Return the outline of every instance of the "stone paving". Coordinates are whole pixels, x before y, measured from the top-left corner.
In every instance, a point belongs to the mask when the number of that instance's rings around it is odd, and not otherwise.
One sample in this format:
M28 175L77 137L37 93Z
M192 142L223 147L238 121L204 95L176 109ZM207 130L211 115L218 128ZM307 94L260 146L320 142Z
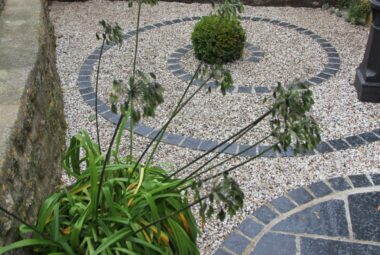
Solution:
M243 222L224 242L215 255L247 254L252 255L324 255L328 254L351 255L371 255L380 254L380 173L370 175L357 175L345 177L337 177L322 181L291 191L287 194L274 200L258 209Z
M253 22L267 22L275 25L294 30L315 40L324 50L328 58L328 62L322 70L311 78L303 82L311 86L319 85L333 76L339 71L341 62L340 57L333 45L319 35L309 30L289 23L284 21L262 17L254 17L244 16L243 20L249 20ZM227 154L253 157L268 149L268 145L262 145L255 147L251 147L247 144L227 143L220 145L217 141L200 139L167 132L163 137L162 141L165 143L196 150L205 151L214 150L218 152L222 151ZM371 143L380 140L380 128L348 137L326 141L322 141L315 150L309 151L307 155L321 154L353 148ZM84 62L80 70L78 80L79 90L82 97L87 104L93 108L95 105L95 95L93 83L91 79L93 68L99 58L100 48L96 48L88 57ZM187 45L173 52L167 61L168 67L168 71L173 73L175 76L184 81L189 81L191 75L186 72L180 65L180 59L191 49L191 45ZM197 16L171 20L144 26L138 31L145 32L161 27L200 19L201 17ZM120 116L111 112L111 108L98 98L98 109L101 116L112 123L116 124ZM271 92L270 88L266 87L249 87L242 85L236 85L229 93L255 93L262 94ZM155 138L159 130L158 128L148 126L138 123L133 131L138 135L152 139ZM245 46L251 53L250 61L259 62L265 52L260 51L258 47L249 44ZM291 148L279 154L273 150L268 151L261 156L265 157L294 157L294 152ZM124 40L131 38L137 33L134 29L124 34ZM196 85L202 83L201 79L193 82ZM110 50L113 46L105 46L105 51ZM207 85L212 88L214 85L211 83Z

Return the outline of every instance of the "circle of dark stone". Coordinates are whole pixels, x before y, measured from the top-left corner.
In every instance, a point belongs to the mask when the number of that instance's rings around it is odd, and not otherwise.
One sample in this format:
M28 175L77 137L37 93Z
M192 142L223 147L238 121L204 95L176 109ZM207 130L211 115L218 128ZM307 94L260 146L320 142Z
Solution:
M291 148L284 152L278 153L273 150L268 150L269 145L261 145L254 147L244 144L232 143L228 143L218 146L219 142L212 140L205 140L166 132L161 140L165 143L195 150L221 152L232 155L238 154L242 156L253 157L265 151L261 156L266 157L291 157L295 155L293 149ZM315 40L325 50L328 57L328 62L325 66L324 70L312 78L303 82L311 85L317 85L328 79L337 73L340 67L340 60L339 55L335 48L325 39L311 31L294 25L287 22L261 17L244 17L241 19L262 22L266 22L290 29L309 36ZM380 140L380 128L372 131L339 139L335 139L321 142L316 149L308 152L302 155L309 155L320 154L344 150L360 146ZM95 108L95 94L91 78L95 66L99 58L100 52L100 46L89 55L82 65L79 72L78 81L79 92L84 100L90 107ZM162 27L189 21L199 20L202 17L185 17L144 26L138 32L145 32ZM98 112L104 118L114 124L118 122L120 116L112 112L110 108L103 101L98 98ZM139 123L133 130L136 134L150 139L154 139L160 130ZM266 87L247 87L237 86L234 90L241 93L267 93L271 91ZM125 33L124 41L136 35L136 30ZM105 45L104 52L110 49L115 45ZM177 52L176 54L182 55L185 53ZM186 73L180 74L176 76L186 75Z
M181 48L179 48L171 54L167 60L167 67L170 72L175 76L181 80L185 82L190 82L193 75L185 71L181 64L181 60L184 56L190 52L193 47L189 44ZM258 47L246 42L245 44L245 48L249 53L250 56L246 59L241 58L239 61L246 61L254 63L258 63L262 60L264 56L264 52ZM236 92L237 93L250 93L255 92L261 94L270 92L269 88L261 86L258 86L252 89L250 86L242 85L235 85L226 91L230 93ZM216 89L216 83L212 81L206 84L206 87L210 89ZM191 83L195 85L200 85L204 83L204 80L200 79L196 79Z
M308 36L319 44L325 52L328 60L327 64L325 64L324 69L309 79L303 80L306 84L313 85L318 85L334 76L340 70L340 56L334 47L325 39L311 31L301 27L282 21L273 19L257 17L242 17L243 20L266 22L278 26L294 30L299 33ZM174 75L183 81L188 82L192 79L192 75L184 70L181 65L180 61L183 56L189 52L192 47L190 44L178 49L170 55L167 61L167 68ZM264 86L258 86L236 85L227 92L234 93L251 93L264 94L269 93L272 91L270 87ZM246 60L258 64L262 59L265 53L258 48L248 43L244 47L251 52L251 57ZM201 79L193 81L193 84L200 85L204 83ZM214 82L210 82L206 85L211 89L216 87ZM200 17L194 17L189 20L195 20Z
M219 248L213 255L234 255L239 254L262 255L310 255L333 254L360 254L373 255L380 254L380 217L379 212L380 190L380 174L366 174L336 177L314 183L308 186L295 189L284 195L257 209L243 221L235 231L229 235Z

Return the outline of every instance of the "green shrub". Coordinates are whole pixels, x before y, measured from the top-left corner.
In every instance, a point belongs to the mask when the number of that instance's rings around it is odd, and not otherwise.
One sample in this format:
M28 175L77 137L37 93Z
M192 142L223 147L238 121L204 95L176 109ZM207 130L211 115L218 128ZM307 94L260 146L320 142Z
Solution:
M227 19L217 15L203 17L195 26L191 38L196 57L201 60L209 64L220 64L234 61L240 58L242 55L246 38L245 32L237 18L234 17Z
M342 9L349 8L350 4L351 6L352 0L338 0L336 6L337 8Z
M359 24L364 25L369 16L371 12L370 2L367 0L356 0L352 2L349 8L349 10L348 17L351 22L355 24Z

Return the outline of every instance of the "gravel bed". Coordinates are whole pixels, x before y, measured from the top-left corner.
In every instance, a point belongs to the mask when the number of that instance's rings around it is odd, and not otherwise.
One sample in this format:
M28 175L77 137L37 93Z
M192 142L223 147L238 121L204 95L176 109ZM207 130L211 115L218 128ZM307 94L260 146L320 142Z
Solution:
M246 7L245 16L263 16L284 20L315 32L330 41L340 54L342 62L341 71L334 77L318 86L313 88L316 104L312 113L321 125L323 139L339 138L378 128L380 123L380 104L363 104L356 99L356 93L353 87L354 70L361 61L366 41L368 28L354 27L335 17L319 10L302 8ZM235 216L223 222L214 219L207 222L198 241L202 254L212 254L232 230L254 209L296 187L329 177L370 172L380 172L380 143L376 142L356 149L313 156L290 158L260 158L242 167L231 175L239 182L246 196L244 209ZM95 32L99 29L97 22L101 19L118 22L126 30L133 30L135 25L136 8L128 8L127 2L90 1L82 3L53 2L51 9L51 17L56 29L57 41L58 69L62 82L68 126L67 138L86 128L94 137L95 127L92 118L93 112L83 101L79 93L76 82L80 66L86 58L99 44L95 37ZM314 68L319 69L326 59L318 45L305 36L290 32L288 39L286 31L281 28L273 27L281 41L266 33L271 30L270 24L263 24L244 22L244 26L257 26L257 31L252 36L249 42L255 46L257 41L262 50L268 53L259 64L238 63L231 67L242 80L250 79L256 83L262 79L272 83L279 79L285 81L298 75L313 75ZM252 94L232 94L222 97L218 91L208 94L202 91L190 104L185 112L180 115L172 127L171 131L200 138L222 139L251 119L256 117L268 107L261 102L265 97ZM154 127L161 124L165 117L165 111L172 108L176 98L178 98L186 85L170 73L166 68L166 59L176 49L182 47L190 42L189 36L193 23L189 22L162 28L142 34L139 62L141 70L155 72L160 82L165 85L165 102L157 112L157 118L143 122ZM207 15L211 10L209 5L172 3L162 2L153 7L145 6L142 15L142 25L150 24L179 17ZM112 78L126 78L129 70L133 51L131 40L121 49L112 49L106 53L103 64L104 71L101 77L101 85L102 97L107 99ZM176 169L200 154L200 152L163 144L155 157L157 163L169 169ZM102 146L105 147L110 140L114 126L100 117ZM137 136L134 142L136 155L142 151L148 140ZM263 124L244 141L248 143L254 138L268 131L267 126ZM227 167L241 162L246 158L235 158ZM248 68L257 75L248 75L242 68ZM187 68L192 69L191 56L189 56ZM273 74L272 68L276 68L283 73ZM300 62L290 62L292 56ZM126 151L126 144L122 143L122 151ZM296 66L303 69L298 73Z

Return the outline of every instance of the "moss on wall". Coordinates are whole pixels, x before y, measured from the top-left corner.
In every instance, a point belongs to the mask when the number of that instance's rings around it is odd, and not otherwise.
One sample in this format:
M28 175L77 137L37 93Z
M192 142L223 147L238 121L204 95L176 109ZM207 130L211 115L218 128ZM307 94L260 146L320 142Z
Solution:
M18 118L13 127L6 154L4 159L0 159L0 165L3 161L0 171L0 204L28 222L34 224L40 204L46 196L53 192L59 181L60 165L64 144L66 123L64 119L63 106L63 101L60 84L60 79L56 69L56 59L54 30L48 15L47 0L41 0L39 49L34 66L28 77L19 108ZM0 245L11 242L18 238L17 231L19 222L0 216ZM25 250L17 254L26 254Z
M3 9L5 4L5 0L0 0L0 16L1 14L1 13Z

